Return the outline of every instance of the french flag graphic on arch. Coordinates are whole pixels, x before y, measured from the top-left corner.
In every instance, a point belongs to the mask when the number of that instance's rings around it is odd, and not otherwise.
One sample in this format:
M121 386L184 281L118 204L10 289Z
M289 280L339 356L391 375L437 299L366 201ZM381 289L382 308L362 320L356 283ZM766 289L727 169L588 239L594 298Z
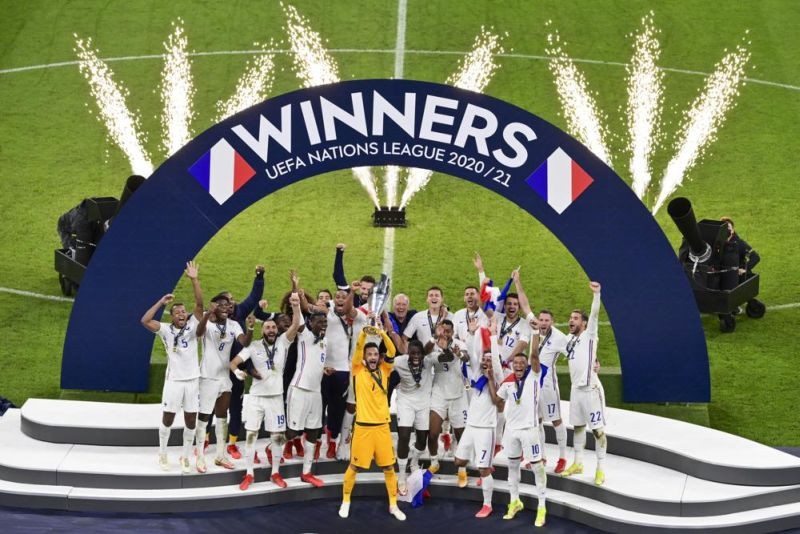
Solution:
M525 180L527 184L553 208L557 213L562 214L589 186L594 180L559 147Z
M221 205L226 201L255 175L255 171L248 164L233 148L225 139L221 139L188 169L193 176L200 184Z

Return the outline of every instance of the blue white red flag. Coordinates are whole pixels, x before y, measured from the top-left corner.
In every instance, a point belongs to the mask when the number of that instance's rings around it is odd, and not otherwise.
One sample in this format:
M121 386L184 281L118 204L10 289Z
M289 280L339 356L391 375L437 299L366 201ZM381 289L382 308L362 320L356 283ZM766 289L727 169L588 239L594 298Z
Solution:
M581 167L559 147L525 180L527 184L553 208L559 214L563 213L589 186L594 181Z
M248 181L255 175L255 171L248 164L233 148L225 139L221 139L188 169L191 174L210 195L221 205L226 201Z
M408 491L406 495L397 495L398 500L411 503L412 507L416 508L423 505L423 494L429 485L432 475L428 469L419 469L409 475L406 482Z

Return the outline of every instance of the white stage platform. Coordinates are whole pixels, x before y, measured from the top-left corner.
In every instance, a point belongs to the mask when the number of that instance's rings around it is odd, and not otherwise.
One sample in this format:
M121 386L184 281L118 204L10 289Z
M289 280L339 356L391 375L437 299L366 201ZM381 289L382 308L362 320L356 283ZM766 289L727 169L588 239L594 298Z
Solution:
M165 474L156 463L157 424L160 418L160 405L136 405L31 399L19 410L11 410L0 418L0 504L36 508L140 512L173 512L227 509L339 496L344 462L321 460L314 469L329 484L318 491L299 481L300 461L290 460L280 469L290 486L283 491L268 482L265 464L256 470L256 483L245 493L237 489L244 472L244 460L236 461L236 470L228 471L209 464L209 473L182 475L177 464L180 447L169 447L173 469ZM639 413L609 409L610 450L606 463L606 485L597 488L593 483L595 463L593 452L586 453L585 474L565 479L551 473L548 479L548 511L605 530L639 532L643 530L711 530L763 532L800 526L800 459L742 438L695 425ZM433 495L481 501L481 494L473 476L467 489L456 488L453 465L448 462L434 480ZM502 452L496 457L496 511L507 504L505 457ZM357 491L379 495L385 491L381 474L360 475ZM523 490L534 507L532 472L524 472ZM558 447L548 442L549 473L554 466ZM71 443L59 443L66 435L76 437ZM258 441L263 461L263 440Z

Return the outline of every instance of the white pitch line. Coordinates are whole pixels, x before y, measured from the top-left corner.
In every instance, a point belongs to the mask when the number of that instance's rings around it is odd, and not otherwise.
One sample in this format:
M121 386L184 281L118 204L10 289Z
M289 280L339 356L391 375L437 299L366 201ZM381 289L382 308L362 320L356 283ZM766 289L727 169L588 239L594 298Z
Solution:
M288 54L291 50L284 49L258 50L240 50L195 52L187 54L191 57L237 55L249 55L269 53L280 54ZM79 65L79 61L74 60L45 64L41 64L19 67L0 69L0 75ZM340 48L336 49L328 49L331 53L382 54L395 54L397 49ZM800 86L747 77L742 80L748 83L787 89L793 91L800 91ZM462 51L440 50L410 50L406 49L404 54L423 55L457 55L462 56L468 52ZM554 58L546 55L511 53L496 54L503 58L549 61ZM104 58L104 62L130 61L152 59L162 59L164 55L158 54L127 56ZM625 67L627 63L589 59L573 58L572 61L579 63ZM663 71L682 74L701 76L709 76L711 73L701 71L668 67L658 67Z
M30 297L45 300L65 302L73 302L74 299L66 297L42 294L33 292L4 287L0 287L0 292L8 293L17 295Z
M407 0L399 0L398 3L396 40L395 53L394 76L395 79L399 79L403 78L404 68L405 39L407 12Z
M399 79L403 78L404 68L405 39L407 12L407 0L398 0L397 23L394 70L394 78ZM395 240L395 228L391 227L385 229L383 253L383 260L382 273L386 274L390 279L393 278L393 271Z

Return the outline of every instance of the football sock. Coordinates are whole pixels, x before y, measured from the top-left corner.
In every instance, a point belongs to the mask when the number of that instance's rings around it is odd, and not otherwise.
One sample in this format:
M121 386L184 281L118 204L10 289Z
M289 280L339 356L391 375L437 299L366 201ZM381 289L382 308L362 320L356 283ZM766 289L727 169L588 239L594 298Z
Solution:
M399 470L399 476L401 480L405 480L406 476L406 471L408 463L408 458L399 458L397 459Z
M544 464L543 462L538 462L533 465L533 469L538 499L538 507L540 508L545 507L546 489L546 474Z
M491 474L481 478L482 482L481 486L482 490L483 498L483 504L491 507L492 503L493 488L494 484L493 478Z
M190 458L191 450L194 441L195 435L195 429L192 429L184 427L183 434L183 443L182 456L187 459Z
M583 453L586 442L586 437L585 426L575 427L573 436L574 454L574 463L581 464L583 463Z
M272 475L278 474L279 470L280 463L282 456L283 447L275 442L273 441L270 445L271 450L273 459L272 468Z
M387 490L389 501L390 506L395 506L397 503L397 479L396 474L393 468L388 470L384 470L385 483Z
M255 444L257 437L257 431L247 431L246 438L245 447L245 451L247 470L247 474L253 475L254 473Z
M162 421L159 426L159 454L167 454L167 446L170 434L170 427L165 426Z
M562 422L560 425L555 427L556 437L559 449L559 458L566 458L567 452L567 432L566 425Z
M600 432L602 433L600 437L596 439L595 450L596 448L597 465L598 469L603 470L604 462L606 456L607 446L607 437L601 429Z
M310 474L314 456L314 452L315 442L310 442L305 439L304 448L303 469L302 474L309 473Z
M215 424L216 450L217 449L216 457L221 459L225 457L225 451L227 431L227 418L223 418L217 417Z
M513 502L519 499L520 466L520 459L508 459L508 484L510 496L510 500Z
M195 432L195 440L199 455L203 454L204 441L206 436L206 430L208 421L203 421L198 418L196 425Z
M344 476L343 491L343 502L349 503L351 496L356 480L356 472L348 467L345 472Z

